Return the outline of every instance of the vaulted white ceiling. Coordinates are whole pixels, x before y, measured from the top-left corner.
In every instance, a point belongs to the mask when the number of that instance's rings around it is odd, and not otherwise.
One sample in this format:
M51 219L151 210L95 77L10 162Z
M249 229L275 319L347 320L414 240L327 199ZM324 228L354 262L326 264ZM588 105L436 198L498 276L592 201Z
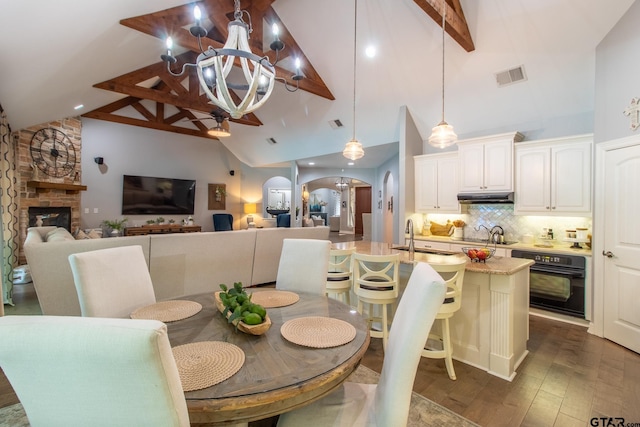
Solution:
M460 0L476 48L468 53L447 35L446 40L445 117L460 136L485 134L497 130L537 130L552 123L592 114L594 106L595 47L631 5L634 0ZM164 42L121 25L118 21L188 3L183 0L130 1L37 0L29 2L3 2L0 6L0 101L14 130L88 112L125 96L92 87L96 84L159 61ZM289 93L279 84L267 105L255 112L263 126L231 125L232 136L221 141L240 159L253 167L338 153L353 134L353 1L340 0L276 0L273 7L335 97L333 101L302 91ZM400 107L406 104L424 140L441 118L441 28L411 0L359 0L356 105L356 136L366 147L383 146L398 141ZM523 65L527 81L498 88L494 73ZM362 52L370 43L377 46L378 55L370 60ZM345 126L334 130L328 122L339 119ZM336 168L347 163L336 155ZM79 113L72 108L80 103L86 106ZM268 144L267 138L274 138L278 144ZM366 165L366 156L358 165Z

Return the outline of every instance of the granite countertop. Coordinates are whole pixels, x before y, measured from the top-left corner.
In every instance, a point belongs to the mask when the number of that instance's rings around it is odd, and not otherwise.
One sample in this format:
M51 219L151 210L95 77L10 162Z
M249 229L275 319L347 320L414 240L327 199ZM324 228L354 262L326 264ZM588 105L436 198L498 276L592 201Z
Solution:
M535 246L535 244L527 244L519 242L507 245L497 245L494 247L505 249L513 249L567 254L574 255L592 256L592 251L583 243L581 243L582 249L572 248L573 243L559 240L554 240L551 247L547 247ZM470 242L462 240L455 240L448 236L419 235L415 235L413 239L418 240L449 243L461 245L477 246L483 244L476 242ZM493 248L494 244L490 244L489 247ZM407 234L405 237L410 238Z
M472 262L462 252L451 255L428 254L416 252L412 255L407 251L393 249L388 243L365 241L356 241L350 242L333 243L332 248L342 249L355 247L357 252L365 254L378 255L400 254L400 262L406 264L415 264L415 262L423 262L435 264L444 264L457 263L462 259L467 260L466 271L471 272L487 274L510 275L515 273L534 264L534 261L520 258L494 257L484 262Z

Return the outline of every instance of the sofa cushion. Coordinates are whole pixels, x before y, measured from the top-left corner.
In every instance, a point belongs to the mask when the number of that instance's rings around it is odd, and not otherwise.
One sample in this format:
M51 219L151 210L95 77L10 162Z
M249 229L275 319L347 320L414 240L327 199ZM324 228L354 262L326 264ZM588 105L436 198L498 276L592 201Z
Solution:
M62 241L75 240L72 234L64 228L59 227L47 233L46 238L46 242L58 242Z

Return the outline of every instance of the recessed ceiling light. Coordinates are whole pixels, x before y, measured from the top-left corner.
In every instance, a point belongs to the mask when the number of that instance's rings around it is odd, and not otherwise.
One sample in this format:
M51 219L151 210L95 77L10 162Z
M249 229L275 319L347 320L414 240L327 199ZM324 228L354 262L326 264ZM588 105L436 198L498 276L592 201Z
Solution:
M376 56L376 47L372 45L370 45L365 49L365 53L367 57L372 58Z
M315 162L308 162L308 165L312 166L315 165Z
M76 106L73 108L76 110L82 109L85 106L82 104L80 104Z
M349 167L350 166L352 166L356 163L352 162L348 162Z

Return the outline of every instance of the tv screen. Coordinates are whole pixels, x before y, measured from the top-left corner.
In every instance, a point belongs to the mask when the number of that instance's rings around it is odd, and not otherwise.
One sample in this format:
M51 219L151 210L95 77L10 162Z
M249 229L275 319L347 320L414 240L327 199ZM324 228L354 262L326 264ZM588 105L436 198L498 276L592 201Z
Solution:
M196 180L192 180L123 175L122 214L134 215L153 214L194 214Z

